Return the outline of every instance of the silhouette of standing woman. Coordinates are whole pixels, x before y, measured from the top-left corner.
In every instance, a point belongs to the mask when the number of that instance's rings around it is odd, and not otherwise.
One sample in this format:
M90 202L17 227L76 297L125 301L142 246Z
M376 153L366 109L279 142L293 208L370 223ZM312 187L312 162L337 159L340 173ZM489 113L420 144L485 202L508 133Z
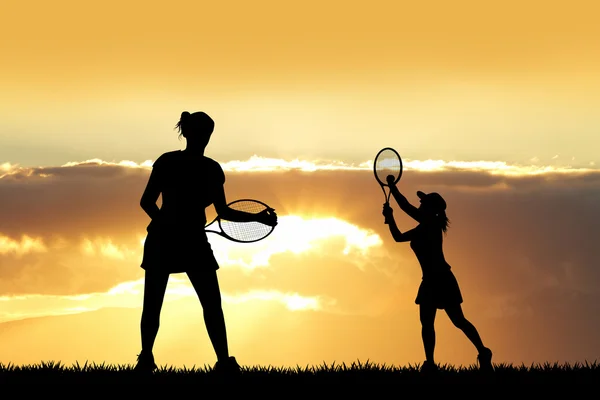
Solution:
M449 223L446 213L446 201L437 193L426 194L420 191L416 192L420 200L420 206L417 208L409 203L395 185L393 176L388 176L387 181L391 189L392 194L402 210L420 224L416 227L403 233L397 228L392 209L387 203L383 207L383 214L392 236L396 242L409 242L421 266L423 276L415 302L420 306L420 319L422 327L422 337L426 358L422 366L422 371L433 371L438 369L434 359L435 337L434 323L437 309L445 310L452 323L463 332L476 348L479 353L477 358L479 363L480 369L489 371L493 369L491 361L492 353L490 349L484 346L479 334L474 325L465 318L461 305L463 300L459 286L450 266L445 259L443 252L443 236L447 230Z
M230 358L217 274L219 266L214 256L204 228L206 224L206 208L212 204L220 217L234 221L256 221L272 226L277 225L277 215L270 210L255 215L228 208L224 189L225 175L219 163L205 156L204 152L214 130L214 121L204 112L186 113L182 113L176 127L186 139L186 149L164 153L154 162L152 171L140 202L141 207L152 220L148 226L141 267L145 270L145 280L141 330L142 349L135 368L139 371L150 372L157 368L153 357L153 348L159 327L160 314L170 273L187 273L201 303L207 331L217 357L215 371L238 372L240 367L234 357ZM163 195L161 207L156 206L159 195Z

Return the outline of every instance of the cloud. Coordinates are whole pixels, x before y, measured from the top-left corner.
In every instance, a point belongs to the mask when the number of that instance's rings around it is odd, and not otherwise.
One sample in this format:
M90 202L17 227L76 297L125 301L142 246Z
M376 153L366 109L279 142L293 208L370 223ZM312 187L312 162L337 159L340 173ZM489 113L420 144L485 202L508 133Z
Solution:
M524 167L492 162L409 162L398 187L417 205L416 190L439 191L447 200L451 226L445 241L445 253L462 287L466 310L483 317L482 326L505 326L501 330L516 329L516 321L539 331L555 303L541 299L562 298L571 317L587 321L586 326L600 328L600 318L588 307L581 307L582 299L597 299L600 271L595 267L600 253L597 223L600 219L600 170L563 167ZM281 303L294 304L294 293L307 301L306 305L327 313L377 315L386 310L413 310L414 298L421 276L419 266L407 243L393 243L381 216L382 193L369 168L362 166L333 169L289 165L277 171L245 169L229 165L226 187L228 199L259 198L276 208L282 222L264 242L236 246L216 236L209 237L221 266L219 273L222 286L227 293L254 293L255 299L277 291ZM121 283L140 280L144 272L138 267L148 218L138 206L148 175L150 162L139 164L88 161L67 166L26 169L3 165L0 189L0 294L7 296L41 295L48 296L73 296L107 292ZM402 214L392 202L400 229L410 229L416 223ZM60 309L75 309L81 305L71 304ZM209 220L214 210L207 209Z
M76 295L50 295L34 294L11 296L0 296L0 322L45 316L65 315L92 311L104 308L140 308L143 301L144 279L119 283L105 292L99 292ZM295 292L282 292L272 289L270 290L252 290L244 292L231 292L224 290L222 294L223 301L228 304L237 304L256 301L263 302L274 302L282 305L291 311L318 311L335 304L335 300L324 296L304 296ZM169 303L188 298L197 298L197 294L187 279L177 276L171 276L165 297L165 302Z
M287 252L295 254L316 252L320 254L331 240L341 239L345 243L340 253L344 255L355 255L359 257L367 257L370 249L382 245L382 241L379 235L370 230L357 226L336 218L306 218L294 215L285 215L280 217L276 229L276 233L262 241L255 243L250 253L243 247L236 243L216 238L212 243L212 247L221 265L249 269L269 266L269 261L273 255ZM288 240L291 236L294 240Z
M573 167L569 164L561 165L556 164L536 165L540 160L537 156L530 160L533 165L513 164L502 161L489 161L485 160L469 161L432 159L422 160L403 159L403 166L405 170L434 172L449 171L468 171L487 172L493 175L519 176L549 174L578 174L592 172L596 170L579 167ZM298 159L288 160L264 157L255 155L246 160L233 160L221 162L221 166L225 171L234 172L259 172L292 171L312 172L321 171L372 171L373 165L372 159L357 163L350 163L332 160L304 160ZM111 162L98 159L68 162L59 167L21 167L17 164L6 163L0 164L0 179L48 178L57 175L64 176L77 174L82 171L86 174L116 172L109 167L124 167L134 169L151 170L153 160L146 160L140 163L128 160L123 160L119 162ZM83 167L108 167L102 170L98 169L91 172ZM556 154L551 160L555 160L560 157Z
M284 293L274 290L266 290L264 291L252 291L245 293L234 295L229 295L225 294L223 297L225 302L236 304L242 302L252 301L256 300L263 301L275 301L281 303L288 309L292 311L299 311L310 310L315 311L322 310L326 305L335 304L335 300L331 299L328 300L324 299L320 296L303 296L297 293L291 292Z
M16 240L6 236L0 235L0 254L6 254L13 253L19 256L27 253L34 252L46 252L47 249L43 242L42 238L33 238L26 235L23 235L20 240Z
M112 238L96 238L92 240L84 237L81 244L81 250L83 254L90 256L97 256L97 255L113 259L123 260L127 257L140 257L141 245L134 249L131 249L126 246L121 246L113 243Z
M147 160L139 164L133 161L125 160L118 162L109 162L95 158L97 159L92 159L81 162L68 162L62 165L62 167L92 166L120 166L132 168L152 168L153 160Z

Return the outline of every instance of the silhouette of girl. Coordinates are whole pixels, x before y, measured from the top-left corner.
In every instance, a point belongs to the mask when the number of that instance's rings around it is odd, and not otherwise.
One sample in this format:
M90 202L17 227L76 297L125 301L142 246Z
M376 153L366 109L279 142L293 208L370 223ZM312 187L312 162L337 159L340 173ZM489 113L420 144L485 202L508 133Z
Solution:
M149 373L157 368L154 361L153 348L159 327L160 314L170 273L187 273L201 303L207 331L217 357L215 370L227 372L240 370L235 358L229 356L227 337L217 273L219 266L214 256L204 228L207 222L205 209L213 204L218 215L232 221L256 221L272 226L277 225L277 216L272 210L253 215L228 208L224 189L225 175L219 163L205 156L204 152L214 129L214 121L204 112L186 113L182 113L176 128L186 140L186 149L164 153L155 161L145 190L141 198L140 205L150 218L141 266L145 271L144 299L141 320L141 339L142 349L137 361L136 370ZM161 207L156 206L159 195L163 195Z
M402 233L398 228L395 221L392 208L386 203L383 207L383 214L392 236L396 242L409 242L420 264L423 276L415 302L420 306L420 319L422 327L422 337L426 358L422 366L423 371L437 370L437 366L434 360L435 336L434 324L437 309L443 309L456 327L463 331L479 352L477 359L482 370L492 370L492 351L484 345L474 325L465 318L461 305L463 300L458 283L452 271L443 254L443 236L446 232L449 225L449 221L446 215L446 201L437 193L426 194L420 191L416 192L420 200L420 206L417 208L409 203L395 185L393 176L388 176L387 180L394 198L404 212L419 223L417 227Z

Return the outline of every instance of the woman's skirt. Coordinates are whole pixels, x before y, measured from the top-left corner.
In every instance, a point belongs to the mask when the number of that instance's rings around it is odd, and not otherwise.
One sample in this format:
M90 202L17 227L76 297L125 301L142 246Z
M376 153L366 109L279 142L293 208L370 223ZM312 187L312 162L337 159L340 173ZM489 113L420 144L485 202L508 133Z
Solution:
M432 277L423 278L418 291L415 303L421 305L428 305L436 307L438 309L444 309L449 306L458 305L464 301L456 278L451 270L447 270L439 273Z
M156 269L164 271L168 273L183 273L192 270L203 270L210 269L215 270L219 269L218 263L214 256L212 249L204 231L199 231L192 232L179 229L149 229L144 244L141 268L145 270Z

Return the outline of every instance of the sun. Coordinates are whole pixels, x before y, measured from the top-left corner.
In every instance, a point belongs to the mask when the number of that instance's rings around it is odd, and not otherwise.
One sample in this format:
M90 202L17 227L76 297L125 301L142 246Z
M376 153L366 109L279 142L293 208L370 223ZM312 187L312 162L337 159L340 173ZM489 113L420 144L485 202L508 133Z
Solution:
M246 245L231 242L226 239L215 236L210 236L211 245L220 264L248 269L252 269L269 266L270 258L277 254L288 253L298 255L306 253L327 251L327 244L332 240L340 240L344 242L343 254L347 256L352 250L364 254L373 248L381 246L383 242L380 236L372 230L355 225L342 219L331 217L304 217L296 215L286 215L279 218L279 222L274 232L268 237L261 241Z

